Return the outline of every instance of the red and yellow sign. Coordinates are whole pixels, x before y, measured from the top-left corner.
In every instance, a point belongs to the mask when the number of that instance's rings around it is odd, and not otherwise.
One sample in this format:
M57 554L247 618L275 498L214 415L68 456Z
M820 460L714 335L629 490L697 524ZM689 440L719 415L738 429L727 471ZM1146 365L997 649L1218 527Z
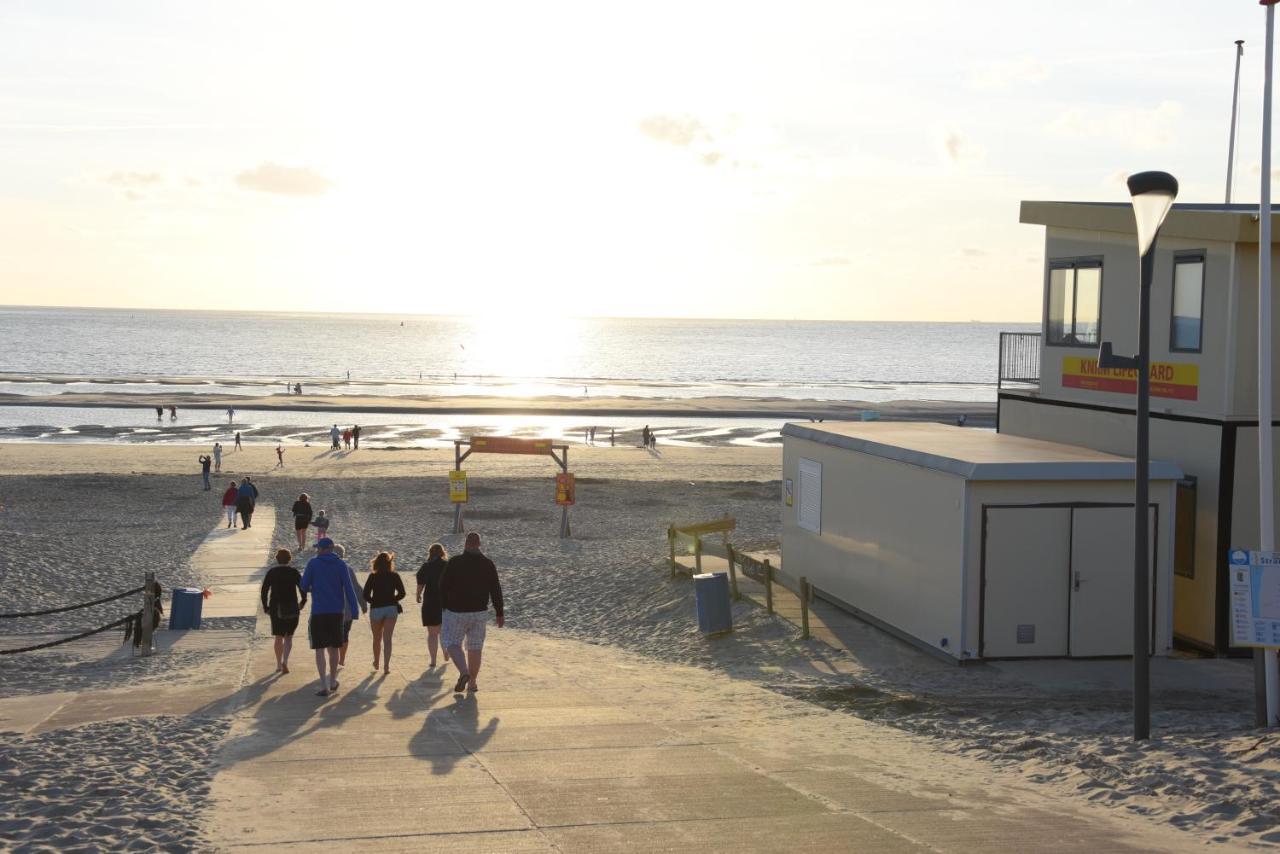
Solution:
M1127 369L1100 369L1096 357L1079 357L1067 356L1062 359L1062 387L1129 394L1137 394L1137 371ZM1198 399L1198 364L1156 362L1150 365L1150 386L1152 396L1193 401Z
M575 487L574 474L570 473L560 473L556 475L556 504L563 506L570 506L575 504Z
M470 442L470 448L473 452L488 453L511 454L547 455L552 454L552 442L548 439L527 439L504 437L471 437Z
M468 487L466 471L448 471L450 502L456 504L468 502Z

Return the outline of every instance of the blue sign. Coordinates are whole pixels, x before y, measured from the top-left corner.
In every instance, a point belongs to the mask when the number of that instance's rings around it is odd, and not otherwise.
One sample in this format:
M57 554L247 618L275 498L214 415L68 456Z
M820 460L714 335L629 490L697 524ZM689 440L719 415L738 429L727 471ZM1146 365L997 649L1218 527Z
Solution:
M1280 553L1235 549L1229 552L1229 580L1231 600L1233 644L1238 646L1261 647L1280 647Z

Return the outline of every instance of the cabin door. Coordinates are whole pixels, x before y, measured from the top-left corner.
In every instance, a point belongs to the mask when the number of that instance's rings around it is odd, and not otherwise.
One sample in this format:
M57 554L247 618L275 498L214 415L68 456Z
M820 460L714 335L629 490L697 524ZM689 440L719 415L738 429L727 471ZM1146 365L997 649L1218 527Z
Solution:
M1074 508L1072 518L1070 655L1075 657L1132 655L1134 514L1132 508L1116 507ZM1156 542L1156 510L1149 510L1148 625L1153 626L1153 598L1151 594Z
M984 658L1068 656L1069 576L1072 532L1071 509L1064 507L1007 507L987 509L985 514L982 633L981 654Z

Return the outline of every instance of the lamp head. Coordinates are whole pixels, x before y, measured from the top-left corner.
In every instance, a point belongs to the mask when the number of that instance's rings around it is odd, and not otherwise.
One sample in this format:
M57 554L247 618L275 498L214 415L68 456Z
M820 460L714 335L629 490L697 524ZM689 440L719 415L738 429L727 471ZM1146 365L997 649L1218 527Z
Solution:
M1158 170L1132 174L1127 181L1135 216L1140 256L1145 255L1150 248L1178 192L1178 182L1172 175Z

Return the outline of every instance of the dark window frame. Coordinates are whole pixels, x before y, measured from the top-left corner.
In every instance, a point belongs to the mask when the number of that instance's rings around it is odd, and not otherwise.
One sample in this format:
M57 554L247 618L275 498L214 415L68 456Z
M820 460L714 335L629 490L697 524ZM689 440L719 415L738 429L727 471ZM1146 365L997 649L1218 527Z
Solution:
M1206 250L1189 250L1174 253L1171 275L1169 333L1169 353L1203 353L1205 296L1205 287L1208 269ZM1175 347L1175 317L1174 313L1176 280L1178 265L1186 262L1200 262L1202 269L1200 288L1199 332L1199 345L1195 348Z
M1044 346L1096 349L1102 340L1103 300L1105 285L1104 258L1100 255L1050 259L1046 266L1044 285L1044 310L1042 320ZM1075 328L1078 292L1075 271L1081 269L1098 269L1099 275L1097 317L1097 341L1090 343L1083 343L1075 339ZM1050 333L1049 320L1052 272L1059 269L1073 270L1071 278L1070 323L1073 330L1068 339L1054 340Z

